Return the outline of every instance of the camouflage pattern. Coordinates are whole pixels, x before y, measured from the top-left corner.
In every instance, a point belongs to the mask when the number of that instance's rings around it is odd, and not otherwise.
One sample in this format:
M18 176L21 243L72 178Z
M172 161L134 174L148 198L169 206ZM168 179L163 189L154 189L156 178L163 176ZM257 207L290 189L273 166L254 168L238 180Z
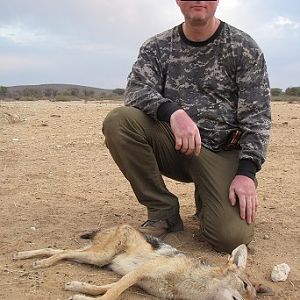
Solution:
M167 102L176 103L187 112L196 123L200 131L203 146L214 151L219 151L227 140L231 132L236 129L240 129L243 133L240 141L241 149L240 159L249 159L254 162L259 170L265 160L271 122L270 99L270 91L266 65L263 54L253 39L245 33L226 23L222 22L214 36L205 42L190 42L183 35L182 24L151 38L142 45L138 58L128 78L128 82L125 94L125 105L135 107L143 111L152 118L157 119L157 112L160 105Z

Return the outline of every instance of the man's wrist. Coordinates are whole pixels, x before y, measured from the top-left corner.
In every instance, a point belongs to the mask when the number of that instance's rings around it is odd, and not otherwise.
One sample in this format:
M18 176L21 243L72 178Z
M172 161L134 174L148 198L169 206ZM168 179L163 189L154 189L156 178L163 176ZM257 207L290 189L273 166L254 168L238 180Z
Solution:
M257 166L256 165L252 160L246 159L241 159L239 162L238 169L236 175L243 175L248 177L254 180L255 182L256 178L255 180L257 170Z
M157 112L157 119L160 121L170 122L170 118L173 113L181 108L177 103L171 102L166 102L162 104L161 104L158 109Z

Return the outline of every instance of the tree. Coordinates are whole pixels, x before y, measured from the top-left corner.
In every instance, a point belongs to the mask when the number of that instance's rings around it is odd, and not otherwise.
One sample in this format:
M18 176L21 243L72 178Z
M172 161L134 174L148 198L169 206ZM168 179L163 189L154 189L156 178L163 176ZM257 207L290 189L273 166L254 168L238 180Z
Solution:
M84 89L83 92L84 96L87 97L93 97L95 93L95 91L93 90L88 89Z
M0 86L0 97L6 97L8 90L8 88L4 86Z
M51 88L50 88L46 88L44 91L45 98L46 97L50 98L53 97L52 90Z
M71 95L77 97L78 97L80 92L78 88L71 88Z
M55 98L57 96L58 92L58 91L52 88L46 88L44 91L45 98L46 97L51 98Z
M279 96L283 94L283 93L282 89L278 88L272 88L271 91L271 96Z
M125 91L125 90L121 88L117 88L112 91L114 94L120 95L124 95Z
M294 96L300 96L300 87L289 87L291 88L287 88L285 92L287 94L285 95Z

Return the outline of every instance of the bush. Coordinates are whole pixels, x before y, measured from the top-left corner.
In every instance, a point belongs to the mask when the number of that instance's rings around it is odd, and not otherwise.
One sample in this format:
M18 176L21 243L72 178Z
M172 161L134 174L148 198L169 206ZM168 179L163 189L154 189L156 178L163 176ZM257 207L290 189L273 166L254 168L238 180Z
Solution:
M287 88L285 92L286 95L293 96L300 96L300 87L289 87L291 88Z
M0 86L0 97L4 97L3 98L7 96L8 88L4 86Z
M72 101L80 101L81 99L77 97L68 95L58 95L54 98L49 100L54 101L63 101L67 102Z
M24 96L22 97L21 97L17 100L22 101L36 101L40 99L34 97L28 96Z
M271 91L271 96L279 96L283 94L283 93L282 89L278 88L272 88Z
M121 95L119 96L124 95L125 91L126 90L121 88L117 88L113 90L112 93L117 95Z

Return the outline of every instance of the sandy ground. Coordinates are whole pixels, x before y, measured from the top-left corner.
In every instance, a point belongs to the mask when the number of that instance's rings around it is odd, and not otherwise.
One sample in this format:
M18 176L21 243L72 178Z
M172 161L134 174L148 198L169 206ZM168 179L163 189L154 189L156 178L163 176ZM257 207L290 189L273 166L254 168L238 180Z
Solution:
M13 261L11 256L17 251L47 247L76 248L83 246L85 242L79 239L79 234L90 228L105 227L122 223L129 223L138 227L146 218L145 209L137 203L129 185L115 165L106 148L101 130L102 121L108 112L121 103L108 102L86 103L81 102L65 103L40 101L36 102L0 102L0 194L1 208L0 227L0 299L9 300L67 299L72 293L63 290L64 283L73 280L85 281L100 284L110 283L119 277L108 270L101 270L95 267L68 262L61 263L47 269L32 269L33 260ZM300 211L299 207L300 155L299 139L300 127L300 103L278 103L273 103L273 128L268 160L258 175L260 206L257 218L255 240L251 243L248 265L248 272L254 280L272 287L277 295L264 299L300 299L300 254L299 223ZM194 212L193 197L193 185L166 180L168 187L179 196L181 204L181 213L187 230L181 237L169 237L170 243L192 256L204 258L214 264L223 264L227 255L217 253L208 245L197 238L198 223L192 216ZM272 283L269 278L273 266L284 262L290 265L291 272L287 281L283 283ZM157 299L136 288L131 288L122 295L121 299Z

